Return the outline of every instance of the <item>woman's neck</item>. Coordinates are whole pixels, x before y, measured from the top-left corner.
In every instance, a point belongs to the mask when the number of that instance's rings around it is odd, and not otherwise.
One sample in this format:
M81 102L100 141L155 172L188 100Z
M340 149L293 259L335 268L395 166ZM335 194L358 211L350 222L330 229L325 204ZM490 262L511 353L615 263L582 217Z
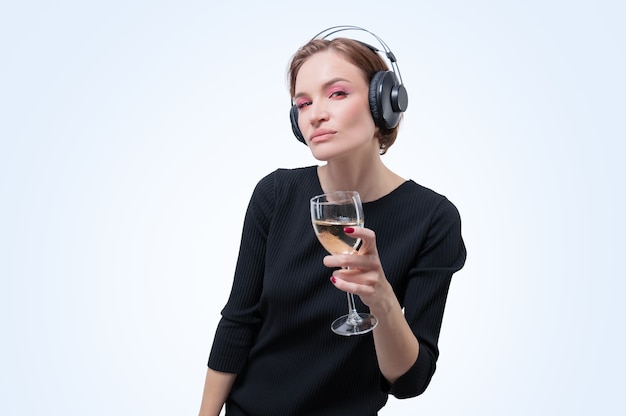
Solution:
M340 190L351 190L358 191L363 202L370 202L381 198L391 192L403 183L405 179L396 174L386 167L382 161L379 154L375 157L365 163L336 163L330 162L318 168L318 176L324 192L330 192Z

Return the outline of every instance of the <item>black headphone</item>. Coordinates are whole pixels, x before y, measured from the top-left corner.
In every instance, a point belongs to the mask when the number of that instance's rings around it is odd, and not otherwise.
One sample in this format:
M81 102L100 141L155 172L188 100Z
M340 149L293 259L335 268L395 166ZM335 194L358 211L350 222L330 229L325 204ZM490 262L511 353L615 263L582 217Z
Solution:
M405 112L408 105L408 97L406 89L402 84L402 80L395 56L384 41L373 33L360 27L343 25L331 27L315 35L312 39L325 39L338 32L353 30L366 32L375 38L381 45L386 56L391 64L392 71L380 71L374 74L370 82L369 91L369 105L376 127L388 129L394 128L399 124L401 113ZM299 109L293 103L290 112L290 117L293 133L299 141L306 144L305 140L298 126L298 119ZM376 53L380 53L378 49L363 42L357 41Z

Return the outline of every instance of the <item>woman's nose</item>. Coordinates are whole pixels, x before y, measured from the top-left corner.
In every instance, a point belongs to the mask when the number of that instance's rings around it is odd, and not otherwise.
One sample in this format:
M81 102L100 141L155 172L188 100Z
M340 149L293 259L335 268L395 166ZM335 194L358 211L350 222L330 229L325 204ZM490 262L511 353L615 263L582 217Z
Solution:
M311 105L311 108L309 108L309 120L312 125L317 125L322 122L328 120L329 116L328 110L326 106L319 102Z

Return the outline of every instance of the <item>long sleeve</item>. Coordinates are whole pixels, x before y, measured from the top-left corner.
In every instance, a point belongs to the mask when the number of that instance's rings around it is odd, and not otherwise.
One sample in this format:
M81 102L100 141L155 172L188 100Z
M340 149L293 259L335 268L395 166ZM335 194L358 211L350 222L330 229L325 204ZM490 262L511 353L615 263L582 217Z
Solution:
M209 359L209 367L221 372L239 373L245 364L248 354L254 343L261 321L261 317L258 312L258 304L260 300L263 283L267 238L273 211L273 199L274 189L273 180L268 176L261 180L255 188L246 212L235 275L229 299L222 312L222 318L219 323L216 332L212 350Z
M434 373L439 352L437 346L449 287L453 273L462 268L466 258L466 249L461 236L461 220L456 207L449 201L442 197L428 222L427 233L413 266L410 270L405 292L402 302L405 307L405 316L420 344L418 359L411 369L394 383L388 391L399 399L417 396L426 389Z

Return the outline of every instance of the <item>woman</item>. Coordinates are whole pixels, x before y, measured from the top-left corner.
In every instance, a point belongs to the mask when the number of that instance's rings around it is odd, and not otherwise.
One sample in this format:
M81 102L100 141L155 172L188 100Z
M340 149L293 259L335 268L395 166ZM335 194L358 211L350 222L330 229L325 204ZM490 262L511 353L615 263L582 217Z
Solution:
M461 234L460 216L454 205L444 197L392 172L380 158L395 141L398 126L387 127L370 103L370 83L377 73L389 70L384 60L368 46L349 38L315 39L309 41L292 58L289 71L291 94L295 108L292 118L296 135L307 144L314 157L325 164L296 169L279 169L262 179L253 192L245 219L239 256L230 297L223 311L210 355L200 415L218 415L225 402L227 415L375 415L385 404L390 393L399 398L415 397L425 390L435 370L438 353L437 343L451 275L463 266L466 254ZM365 213L365 227L345 228L345 232L363 241L357 255L328 255L318 242L310 222L309 201L312 196L337 190L355 190L360 193ZM348 337L336 336L328 325L345 310L345 292L355 293L359 310L367 309L378 318L378 326L368 334Z

